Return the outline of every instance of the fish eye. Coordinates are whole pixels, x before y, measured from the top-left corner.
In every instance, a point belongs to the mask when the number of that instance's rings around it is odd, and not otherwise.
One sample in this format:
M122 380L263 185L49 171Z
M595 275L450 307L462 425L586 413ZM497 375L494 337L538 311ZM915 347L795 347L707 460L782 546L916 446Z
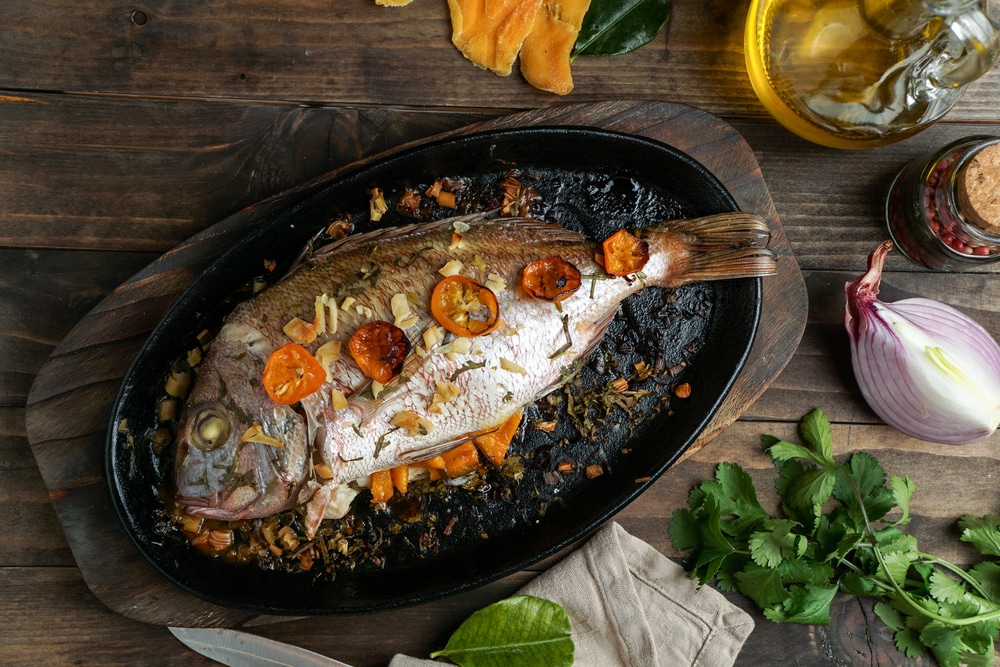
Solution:
M230 422L227 416L217 409L204 409L196 415L190 430L190 443L202 451L211 451L225 443L230 435Z

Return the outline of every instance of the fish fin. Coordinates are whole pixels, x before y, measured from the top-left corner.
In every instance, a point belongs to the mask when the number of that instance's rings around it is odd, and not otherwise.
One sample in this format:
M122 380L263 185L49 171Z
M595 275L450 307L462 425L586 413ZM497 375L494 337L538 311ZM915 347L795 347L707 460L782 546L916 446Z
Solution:
M457 216L430 222L377 229L358 234L352 234L327 244L315 250L312 254L312 258L320 258L336 252L341 252L362 245L392 241L412 236L417 236L437 231L442 228L452 226L459 221L470 225L500 220L491 217L496 211L487 211Z
M456 447L486 434L500 429L503 423L495 428L467 433L445 442L435 444L426 448L413 450L400 455L399 458L402 462L407 464L419 462L447 452Z
M301 265L307 263L313 256L318 243L323 242L321 249L350 237L354 227L353 223L345 223L334 223L328 227L324 227L309 239L290 266L288 273L290 273Z
M546 387L536 395L534 400L538 400L566 384L567 380L566 375L567 373L575 374L574 369L591 355L600 345L608 328L614 320L619 309L615 308L608 313L595 323L596 330L596 334L580 354L576 356L577 361L573 365L565 367L564 371L556 381Z
M307 539L314 538L325 515L327 505L330 503L337 485L330 482L326 482L318 485L305 507L306 511L303 519L303 523Z
M770 238L770 231L766 221L758 215L741 212L728 212L695 219L670 221L643 230L643 236L650 242L651 250L671 254L674 259L667 268L666 276L647 276L656 286L677 286L693 282L772 275L777 271L775 256L766 246Z

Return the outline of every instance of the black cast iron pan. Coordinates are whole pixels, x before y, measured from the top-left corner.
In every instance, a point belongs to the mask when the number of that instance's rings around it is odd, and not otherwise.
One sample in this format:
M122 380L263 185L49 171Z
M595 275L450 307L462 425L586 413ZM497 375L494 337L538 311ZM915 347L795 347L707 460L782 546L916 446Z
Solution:
M440 177L463 178L468 186L486 191L511 171L538 190L537 214L600 240L621 227L638 227L671 218L702 216L737 209L734 200L715 177L689 156L654 140L592 129L559 127L504 130L451 139L407 150L348 174L254 228L189 287L153 331L124 378L109 424L106 464L111 495L128 534L147 559L175 584L215 604L270 614L327 614L369 612L424 602L488 583L540 560L581 539L639 495L693 443L725 397L750 352L759 316L761 293L759 278L693 285L675 290L647 289L626 301L603 343L578 376L581 388L598 387L627 372L636 360L660 363L658 378L643 385L651 392L636 411L613 410L585 437L563 417L554 433L527 428L514 449L524 463L525 475L519 482L493 475L476 491L420 500L423 522L400 522L391 512L371 510L363 495L356 500L358 522L377 545L377 555L335 573L268 571L251 564L238 566L202 555L164 521L162 493L169 494L170 448L158 457L145 436L156 426L156 408L168 370L201 330L216 328L246 285L259 276L265 260L277 260L277 276L286 270L308 240L331 221L350 216L357 231L412 222L391 210L378 224L367 221L369 190L381 187L390 202L406 188L424 187ZM604 474L590 480L582 473L554 476L558 463L567 459L580 467L599 464ZM560 409L557 401L543 401L529 410L528 419L545 420ZM690 398L680 401L670 396L671 387L682 380L694 388Z

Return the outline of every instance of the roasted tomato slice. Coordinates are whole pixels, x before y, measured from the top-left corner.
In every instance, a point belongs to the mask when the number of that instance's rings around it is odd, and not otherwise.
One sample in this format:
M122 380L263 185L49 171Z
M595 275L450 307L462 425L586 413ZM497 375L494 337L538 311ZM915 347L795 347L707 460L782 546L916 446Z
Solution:
M572 264L557 256L551 256L533 262L526 266L522 274L522 285L526 292L535 298L553 302L558 302L567 298L577 291L581 285L581 275L578 269Z
M402 329L388 322L382 321L373 321L360 326L348 342L348 347L353 358L364 373L378 382L385 384L402 371L405 359L410 349L410 343Z
M647 242L640 239L623 229L617 232L603 242L603 249L605 269L607 273L617 276L626 276L641 271L649 260L649 247Z
M499 309L496 295L487 287L471 279L457 275L444 278L435 287L431 296L431 311L436 320L447 330L459 336L476 336L488 333L498 325Z
M272 352L266 363L262 378L263 386L270 397L277 403L286 405L295 403L318 390L326 380L326 374L324 368L307 349L295 343L288 343Z

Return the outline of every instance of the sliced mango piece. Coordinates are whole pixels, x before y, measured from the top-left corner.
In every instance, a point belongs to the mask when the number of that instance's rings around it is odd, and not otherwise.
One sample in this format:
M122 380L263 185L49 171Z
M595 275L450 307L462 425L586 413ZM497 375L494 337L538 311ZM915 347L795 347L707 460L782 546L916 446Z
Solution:
M501 76L509 75L523 43L534 25L542 0L448 0L453 30L452 41L463 55L478 66L492 71Z
M477 437L474 441L476 446L486 459L496 466L501 465L521 422L523 411L518 411L496 430Z
M573 88L570 64L570 54L575 43L585 15L590 5L590 0L543 0L542 5L536 16L534 25L525 40L520 54L522 75L534 87L561 95L567 95Z

